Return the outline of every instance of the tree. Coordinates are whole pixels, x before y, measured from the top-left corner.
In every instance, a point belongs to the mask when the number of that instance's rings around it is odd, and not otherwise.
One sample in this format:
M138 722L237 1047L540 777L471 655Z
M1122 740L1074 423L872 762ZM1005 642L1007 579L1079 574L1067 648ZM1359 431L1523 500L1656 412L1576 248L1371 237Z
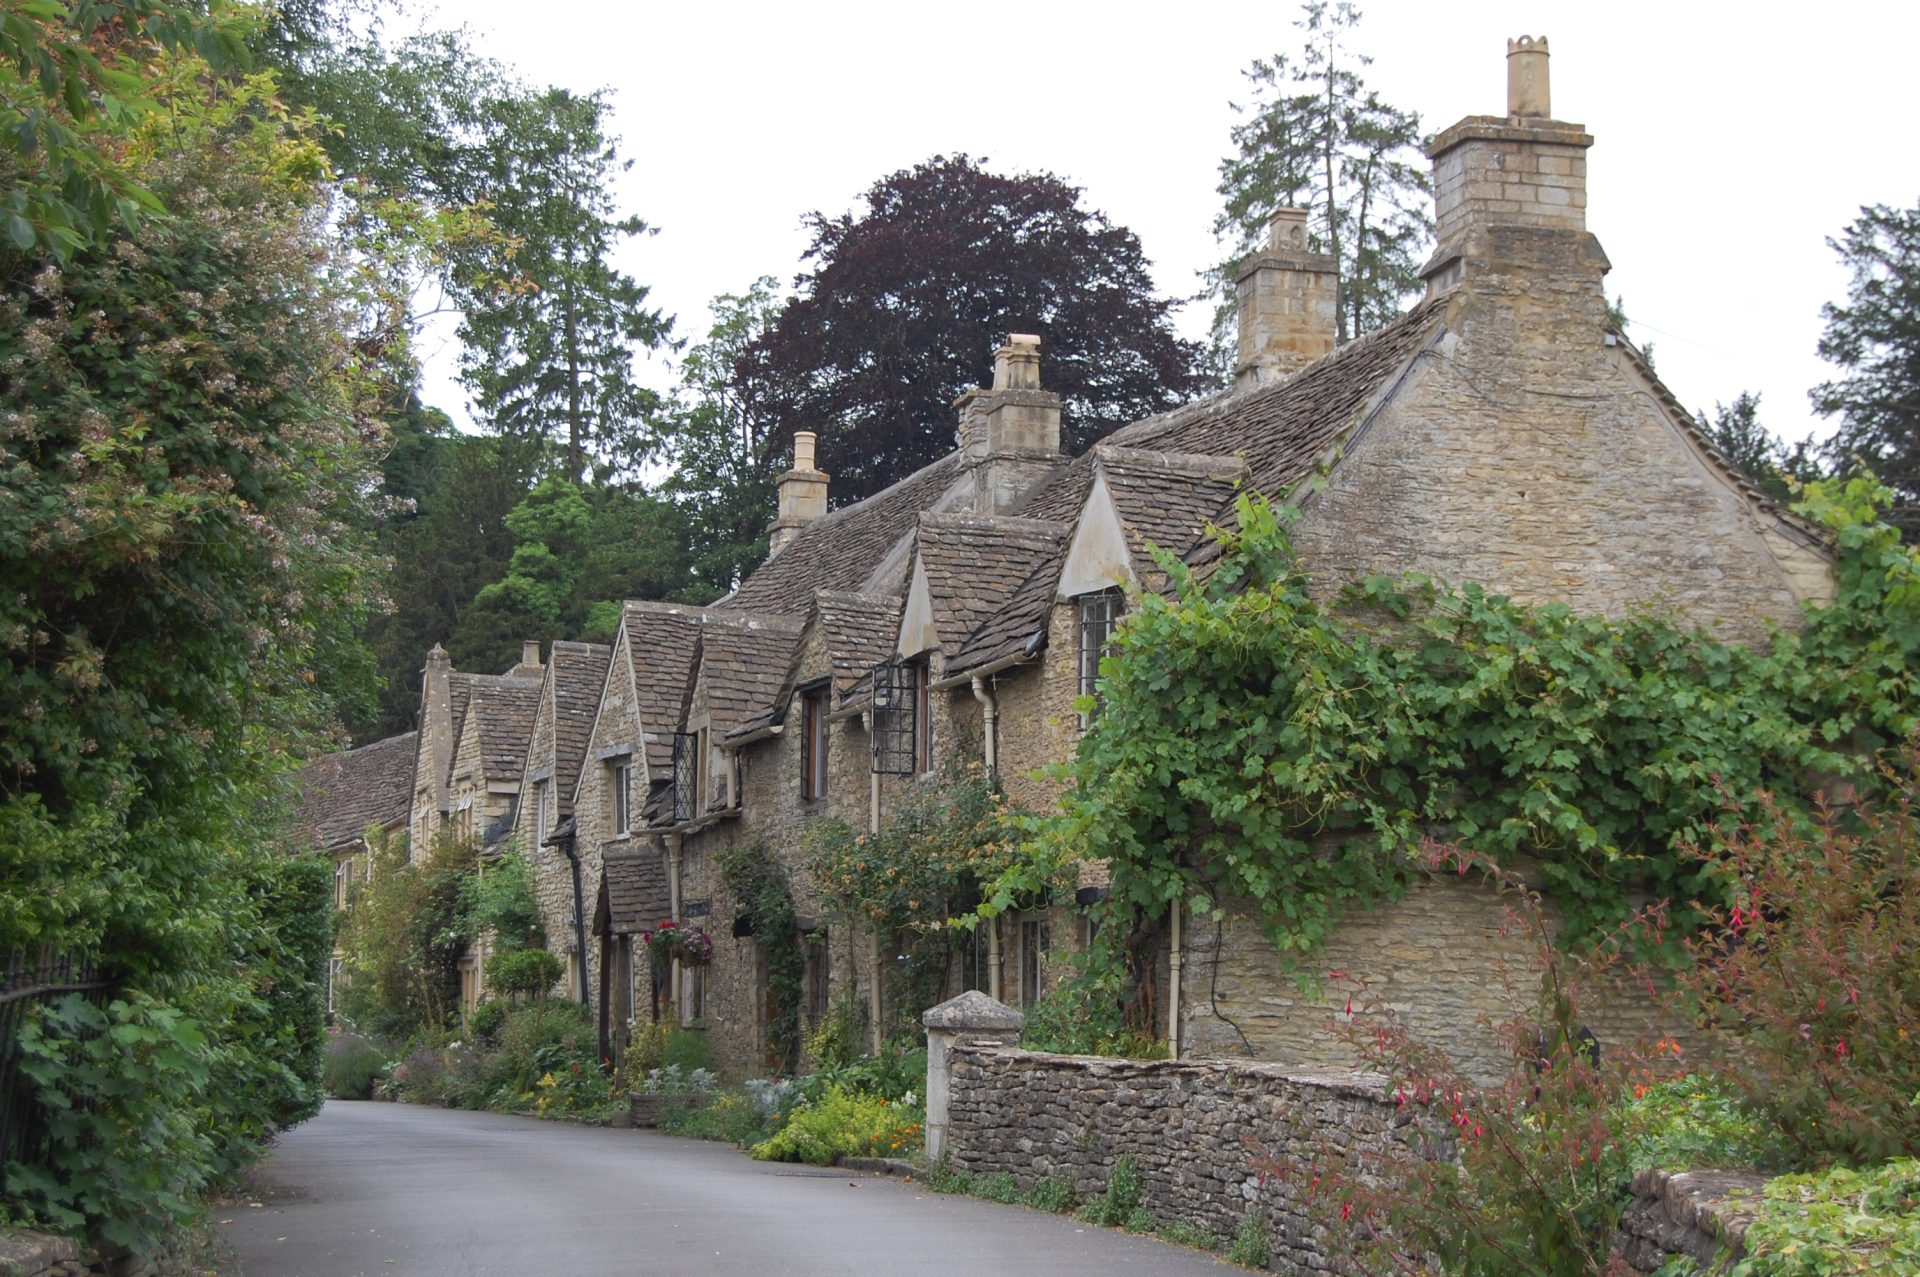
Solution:
M619 242L652 230L638 217L617 217L610 185L626 168L604 130L605 99L551 89L538 95L496 95L481 105L480 122L487 141L475 190L504 239L457 257L451 277L462 309L463 372L491 426L500 433L560 441L560 472L580 483L590 463L601 477L633 473L654 448L650 420L659 407L658 397L634 380L634 348L656 349L668 339L672 321L645 305L648 290L610 263Z
M143 44L125 70L149 106L133 116L102 116L102 147L168 210L105 242L0 246L0 680L0 953L50 951L97 963L114 990L101 1006L75 998L28 1019L21 1048L50 1137L49 1161L24 1173L5 1167L8 1214L142 1246L188 1209L194 1189L236 1169L276 1124L311 1110L317 1005L308 986L325 954L324 873L279 873L276 777L325 727L328 650L363 622L367 564L355 510L371 484L368 444L378 442L332 245L322 237L324 154L264 76L222 77L200 58Z
M1920 205L1904 210L1880 205L1865 207L1839 240L1828 242L1853 272L1846 304L1828 304L1822 311L1827 325L1818 347L1821 357L1841 368L1843 374L1809 392L1818 413L1841 418L1839 428L1824 448L1830 462L1844 470L1865 466L1896 492L1896 504L1888 517L1910 541L1920 534Z
M1792 500L1796 486L1822 476L1811 455L1812 444L1804 440L1790 447L1758 422L1759 394L1742 391L1731 405L1716 403L1712 420L1704 412L1697 414L1698 425L1724 457L1775 500L1784 504Z
M1063 445L1076 453L1121 424L1167 409L1195 392L1198 348L1176 337L1168 320L1169 302L1153 296L1147 262L1133 233L1080 206L1080 190L1047 173L999 176L969 156L938 157L881 179L865 193L863 215L809 214L811 271L797 277L800 293L735 365L735 391L753 391L771 431L763 447L777 455L795 429L818 431L820 464L831 473L836 504L867 497L942 455L952 447L955 397L987 377L992 351L1013 331L1043 337L1043 383L1063 397Z
M730 591L767 557L766 527L775 504L775 478L781 467L762 386L752 380L752 367L744 359L751 346L769 331L782 306L773 277L761 277L743 295L721 295L712 301L714 320L706 340L690 348L682 362L680 386L663 432L673 470L661 490L685 509L694 580L716 595Z
M1352 3L1310 0L1295 24L1304 36L1297 58L1284 53L1254 61L1244 73L1253 90L1252 104L1234 108L1249 116L1231 130L1237 153L1221 161L1218 193L1226 200L1214 233L1232 247L1233 258L1208 274L1216 286L1230 288L1232 266L1263 243L1266 222L1276 207L1311 208L1310 248L1333 256L1337 272L1337 339L1343 343L1396 319L1406 298L1415 291L1433 228L1427 208L1430 186L1421 150L1420 117L1383 102L1360 75L1371 60L1348 49L1344 41L1362 17ZM1216 359L1231 367L1233 313L1230 296L1215 320Z

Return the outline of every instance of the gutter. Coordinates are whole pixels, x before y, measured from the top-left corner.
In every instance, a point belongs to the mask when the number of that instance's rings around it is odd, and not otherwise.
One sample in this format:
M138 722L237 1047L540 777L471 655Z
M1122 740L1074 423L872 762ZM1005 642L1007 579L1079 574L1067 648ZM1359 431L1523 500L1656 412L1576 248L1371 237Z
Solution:
M1014 667L1034 662L1048 646L1048 630L1039 630L1028 638L1020 651L998 659L985 665L956 674L948 675L929 684L931 690L947 690L989 677Z

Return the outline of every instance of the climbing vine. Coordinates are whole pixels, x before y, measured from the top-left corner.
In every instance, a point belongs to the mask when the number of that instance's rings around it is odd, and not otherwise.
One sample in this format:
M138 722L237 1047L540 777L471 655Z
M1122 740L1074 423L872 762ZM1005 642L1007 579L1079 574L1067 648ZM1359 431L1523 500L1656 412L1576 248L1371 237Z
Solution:
M1345 907L1395 897L1413 874L1421 838L1439 833L1495 862L1531 859L1574 940L1597 936L1624 918L1636 890L1673 901L1672 958L1702 907L1724 903L1726 885L1692 849L1754 815L1762 791L1804 812L1822 787L1875 785L1873 754L1913 731L1920 636L1920 561L1878 517L1885 491L1861 480L1813 486L1800 509L1835 534L1837 598L1808 612L1807 626L1752 649L1649 615L1609 621L1422 579L1367 578L1329 605L1316 601L1288 546L1285 509L1245 495L1208 574L1164 560L1176 588L1139 599L1103 666L1102 712L1067 772L1072 785L1058 814L1034 821L1021 855L988 889L990 902L1033 891L1082 858L1112 862L1110 908L1129 918L1158 917L1173 900L1212 913L1229 894L1251 901L1269 938L1295 962L1322 944Z
M970 923L982 906L982 885L1001 877L1015 861L1023 816L976 764L946 771L933 782L917 786L892 809L879 832L857 832L841 821L818 822L810 829L805 848L806 864L823 891L845 917L869 927L899 949L886 1006L914 1013L938 1000L951 957L962 937L953 922ZM1047 899L1056 883L1037 870L1036 881L1046 881L1021 899Z
M800 1037L800 1011L804 992L805 954L786 868L758 842L732 847L720 855L718 864L727 889L751 925L753 937L764 947L769 997L768 1045L771 1062L781 1071L791 1070L797 1062Z

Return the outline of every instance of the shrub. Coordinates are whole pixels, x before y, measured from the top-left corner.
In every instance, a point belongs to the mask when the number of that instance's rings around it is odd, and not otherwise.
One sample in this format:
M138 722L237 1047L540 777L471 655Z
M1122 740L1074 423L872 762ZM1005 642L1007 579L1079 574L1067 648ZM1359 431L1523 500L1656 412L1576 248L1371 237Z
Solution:
M333 1038L326 1044L323 1074L323 1083L327 1094L335 1098L364 1100L372 1098L374 1083L388 1067L384 1053L368 1038L345 1032Z
M1920 1160L1898 1158L1870 1172L1836 1168L1819 1173L1778 1177L1766 1183L1763 1202L1744 1236L1745 1258L1733 1268L1733 1277L1830 1277L1839 1273L1920 1273Z
M1052 1177L1043 1177L1035 1182L1028 1194L1028 1203L1037 1209L1051 1213L1061 1214L1068 1213L1072 1208L1074 1200L1071 1184L1065 1180Z
M1167 1225L1159 1230L1160 1238L1172 1244L1210 1251L1217 1249L1217 1244L1214 1239L1202 1231L1180 1220Z
M547 994L561 977L565 967L559 955L544 948L523 948L502 951L489 956L486 965L486 977L490 987L507 996L538 997Z
M499 1002L489 1000L474 1007L465 1017L465 1031L468 1037L477 1042L490 1043L496 1041L507 1017L507 1008Z
M631 1028L631 1033L623 1059L623 1067L628 1091L641 1091L647 1074L663 1065L673 1028L661 1020L638 1024Z
M1267 1234L1265 1211L1254 1206L1243 1219L1227 1252L1227 1257L1231 1262L1255 1269L1267 1269L1271 1260L1270 1245Z
M1693 1073L1667 1081L1635 1085L1635 1096L1622 1115L1621 1128L1628 1133L1627 1161L1633 1166L1678 1170L1723 1168L1768 1171L1783 1169L1790 1161L1790 1147L1769 1125L1741 1107L1736 1093L1717 1075Z
M900 1101L890 1101L832 1086L819 1100L795 1108L777 1133L752 1149L752 1156L759 1160L831 1165L841 1156L888 1156L910 1153L919 1146L923 1131L924 1114Z
M1130 1226L1135 1210L1139 1207L1142 1187L1133 1158L1129 1155L1117 1159L1111 1172L1107 1189L1101 1196L1088 1203L1081 1213L1081 1218L1091 1223L1112 1227Z
M1872 1165L1896 1156L1920 1156L1920 1125L1913 1102L1920 1093L1920 894L1912 778L1920 771L1920 746L1909 743L1899 767L1886 773L1888 798L1851 819L1831 811L1812 829L1768 803L1768 820L1742 828L1704 859L1722 878L1737 884L1737 904L1712 912L1710 926L1690 947L1697 964L1686 979L1712 1023L1739 1035L1743 1047L1727 1064L1728 1075L1751 1109L1767 1118L1806 1163Z

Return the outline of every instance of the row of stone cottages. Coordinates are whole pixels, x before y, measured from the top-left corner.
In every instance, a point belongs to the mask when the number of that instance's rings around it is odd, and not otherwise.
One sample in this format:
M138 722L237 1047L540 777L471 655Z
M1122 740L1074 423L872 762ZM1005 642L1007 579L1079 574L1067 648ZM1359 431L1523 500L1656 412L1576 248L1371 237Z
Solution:
M995 355L993 383L960 398L954 451L874 497L833 511L808 433L796 436L793 469L782 476L768 562L708 608L629 602L613 647L561 642L498 676L454 671L437 648L426 663L419 731L327 761L331 850L352 852L361 822L408 829L417 849L448 828L533 858L549 943L569 955L568 989L594 1006L612 1039L652 992L631 938L669 916L714 935L712 964L675 970L666 1013L708 1032L720 1063L753 1072L767 1061L766 964L715 867L721 850L755 840L787 859L811 944L804 1002L809 1019L847 993L881 1015L892 943L831 918L795 854L808 823L831 817L872 829L956 752L1001 778L1013 801L1039 807L1057 797L1035 771L1070 756L1082 727L1074 709L1133 590L1157 588L1148 545L1204 556L1207 522L1228 519L1240 486L1301 504L1293 544L1323 591L1368 573L1421 573L1612 616L1649 603L1743 639L1800 622L1802 601L1828 597L1832 563L1822 538L1739 479L1608 319L1602 283L1610 264L1585 222L1588 133L1549 114L1546 41L1510 42L1508 114L1464 119L1432 141L1438 239L1423 300L1386 329L1335 350L1333 261L1307 250L1304 211L1276 213L1267 245L1239 269L1239 375L1231 389L1120 430L1079 458L1060 453L1058 397L1045 389L1038 338L1014 335ZM1498 906L1474 888L1440 884L1346 921L1327 961L1366 975L1420 1032L1474 1059L1475 1013L1500 1010ZM1247 914L1231 903L1224 924L1167 929L1165 1031L1179 1054L1244 1054L1310 1066L1342 1063L1325 1008L1297 992ZM951 977L1016 1005L1032 1003L1084 932L1071 905L998 919ZM1098 898L1100 868L1088 865L1079 900Z

